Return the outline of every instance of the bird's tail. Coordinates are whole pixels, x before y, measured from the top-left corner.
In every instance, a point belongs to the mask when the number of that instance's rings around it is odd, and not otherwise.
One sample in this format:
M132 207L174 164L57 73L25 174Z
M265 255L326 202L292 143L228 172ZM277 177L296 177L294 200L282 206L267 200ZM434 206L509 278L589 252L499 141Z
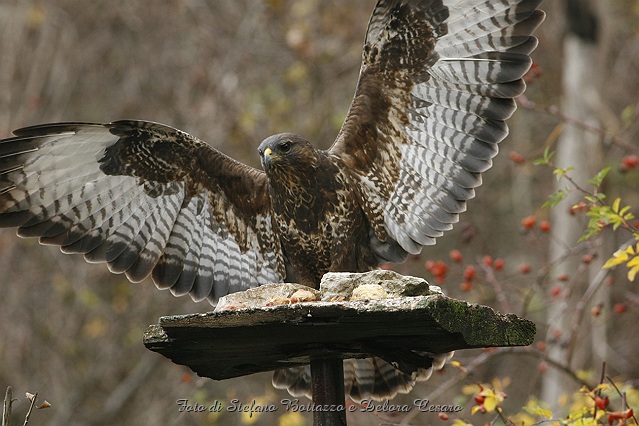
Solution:
M452 356L453 352L435 354L424 352L419 355L430 357L432 361L431 367L426 369L420 369L411 374L400 371L391 364L381 358L375 357L360 359L350 359L344 360L344 378L345 394L354 401L359 403L363 400L384 400L393 398L399 393L408 393L418 381L426 381L434 371L440 370ZM273 386L279 389L285 389L293 396L305 396L312 399L310 366L304 366L275 370L273 378Z

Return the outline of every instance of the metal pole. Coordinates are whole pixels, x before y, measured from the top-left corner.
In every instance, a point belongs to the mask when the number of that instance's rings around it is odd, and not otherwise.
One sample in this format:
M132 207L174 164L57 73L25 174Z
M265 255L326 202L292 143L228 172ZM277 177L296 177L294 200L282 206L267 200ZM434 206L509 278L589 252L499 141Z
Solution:
M316 359L311 361L311 374L314 412L313 410L313 426L346 426L345 396L344 387L344 381L343 360L339 358L330 358L328 359Z

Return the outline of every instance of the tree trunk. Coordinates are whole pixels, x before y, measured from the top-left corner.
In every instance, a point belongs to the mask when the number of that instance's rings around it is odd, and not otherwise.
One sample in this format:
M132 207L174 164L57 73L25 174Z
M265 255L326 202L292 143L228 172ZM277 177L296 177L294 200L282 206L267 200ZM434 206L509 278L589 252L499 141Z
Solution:
M551 282L561 273L571 277L564 289L566 297L551 300L547 313L549 350L548 355L553 359L574 369L597 368L605 357L606 339L605 324L590 315L592 299L588 296L594 288L598 288L597 303L601 300L602 287L594 285L602 279L600 272L605 253L598 253L605 246L603 234L594 244L587 243L577 246L577 242L584 231L583 223L568 213L569 208L583 199L583 194L573 188L569 196L552 211L553 237L550 244L550 259L556 263L551 276ZM601 16L593 1L575 0L566 0L567 33L564 40L564 60L562 109L568 116L592 127L600 127L599 113L601 106L599 87L602 69ZM583 188L590 188L587 182L602 168L603 148L600 137L576 125L567 125L559 141L554 162L558 168L575 167L569 174ZM549 370L542 383L542 399L552 404L557 402L562 395L574 392L575 384L568 380L558 371ZM568 250L577 247L584 249L564 260L556 262L566 255ZM566 181L562 179L556 183L556 190L566 189ZM593 261L589 263L583 261L583 255L593 255Z

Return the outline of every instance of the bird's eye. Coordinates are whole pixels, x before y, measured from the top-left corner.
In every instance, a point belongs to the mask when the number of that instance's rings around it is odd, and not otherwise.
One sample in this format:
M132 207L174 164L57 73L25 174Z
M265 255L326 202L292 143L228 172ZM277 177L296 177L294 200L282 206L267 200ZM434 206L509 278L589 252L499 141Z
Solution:
M279 147L281 152L286 153L290 151L291 146L291 142L289 141L284 141L286 142L282 142Z

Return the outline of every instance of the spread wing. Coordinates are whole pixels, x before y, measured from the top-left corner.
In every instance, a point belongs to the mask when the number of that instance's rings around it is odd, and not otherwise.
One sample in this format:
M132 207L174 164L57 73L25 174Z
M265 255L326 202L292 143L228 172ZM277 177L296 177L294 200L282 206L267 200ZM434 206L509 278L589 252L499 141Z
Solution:
M390 236L406 251L415 254L458 221L458 214L465 210L465 202L474 196L474 189L481 184L481 173L487 170L498 150L497 144L506 137L508 131L505 121L516 110L513 98L524 92L525 86L522 77L531 65L530 54L538 43L531 33L543 21L544 13L536 8L542 0L435 0L429 1L379 0L369 23L357 90L344 124L329 153L336 157L359 178L365 211L375 230L377 237L383 241Z
M112 272L125 274L133 282L139 281L151 274L158 288L170 288L174 295L190 294L194 300L208 299L212 301L225 294L270 282L282 282L286 273L282 252L271 225L271 206L264 173L234 160L184 132L160 124L137 121L118 121L107 124L64 123L29 127L14 132L15 137L0 141L0 227L18 227L18 235L25 237L40 237L40 243L58 245L64 253L82 253L88 262L106 262Z

